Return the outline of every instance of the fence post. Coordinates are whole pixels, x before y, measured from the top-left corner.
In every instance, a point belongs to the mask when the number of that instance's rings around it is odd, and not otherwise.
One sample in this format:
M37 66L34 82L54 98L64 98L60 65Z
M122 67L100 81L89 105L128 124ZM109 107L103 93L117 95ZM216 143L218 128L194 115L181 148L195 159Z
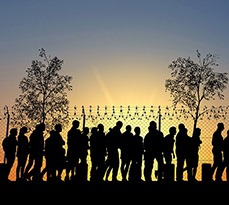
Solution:
M158 110L158 118L159 116L158 121L158 128L160 132L161 130L161 107L159 105Z
M86 117L85 113L84 106L82 107L83 121L83 130L85 128L86 124Z
M4 108L5 112L4 113L7 118L6 131L6 136L4 137L8 137L9 129L10 120L10 116L8 108L8 106L5 106ZM4 165L6 163L6 159L5 154L4 152Z

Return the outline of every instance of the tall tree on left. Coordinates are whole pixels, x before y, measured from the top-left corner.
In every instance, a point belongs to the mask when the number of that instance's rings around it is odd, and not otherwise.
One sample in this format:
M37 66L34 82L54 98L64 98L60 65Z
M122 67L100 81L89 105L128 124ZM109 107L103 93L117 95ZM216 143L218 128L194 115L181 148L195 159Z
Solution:
M19 97L15 99L15 103L12 107L11 124L21 126L25 125L32 129L37 123L44 122L46 125L46 130L51 130L56 123L61 123L64 128L69 122L69 101L67 98L67 92L72 90L71 82L73 77L66 75L60 75L59 73L61 70L63 65L63 61L56 57L47 56L45 49L41 48L39 51L39 57L43 60L33 60L30 68L26 69L27 76L20 81L19 88L22 92Z

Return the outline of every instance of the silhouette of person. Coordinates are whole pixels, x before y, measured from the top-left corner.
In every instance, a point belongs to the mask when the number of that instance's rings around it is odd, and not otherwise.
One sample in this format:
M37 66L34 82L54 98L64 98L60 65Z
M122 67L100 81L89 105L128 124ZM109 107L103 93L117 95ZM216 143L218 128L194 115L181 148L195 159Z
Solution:
M126 130L122 133L121 142L120 140L121 146L120 144L121 156L121 165L120 170L121 168L122 181L127 181L127 175L129 174L129 170L131 161L131 147L133 139L133 133L131 132L132 128L131 125L127 125L126 128Z
M143 137L139 134L141 134L141 130L139 126L136 126L134 129L134 134L130 143L130 149L131 161L129 173L129 181L141 181L142 173L142 161L144 149L143 144Z
M76 176L77 169L79 164L79 149L80 151L79 144L80 144L79 141L81 135L81 131L79 128L80 122L77 120L73 120L72 125L72 126L68 132L67 135L67 163L66 172L65 181L69 181L71 176L71 180L75 180L74 179Z
M2 143L3 151L5 152L6 164L6 176L9 181L9 176L12 168L15 161L16 155L17 143L18 145L17 139L16 137L18 133L17 128L12 128L11 127L9 136L3 139Z
M176 128L177 127L173 126L169 128L169 134L164 137L164 146L163 153L165 161L166 166L167 165L171 165L173 157L174 159L175 157L174 147L175 143L175 135L177 131L176 132Z
M195 128L192 136L189 141L187 149L187 164L185 168L184 167L184 171L189 170L188 182L189 181L197 181L196 176L198 166L199 162L199 150L200 146L202 143L201 139L200 141L201 130L198 126L197 128Z
M90 150L91 164L90 177L90 181L94 181L97 180L97 175L96 177L97 171L97 146L96 142L97 134L97 127L93 127L91 128L90 145Z
M175 144L176 148L175 151L177 160L176 173L176 181L181 182L179 181L183 181L183 174L185 163L187 167L187 160L189 142L190 138L187 134L187 129L183 123L180 123L178 126L178 131L176 135ZM192 175L190 173L190 169L188 169L189 167L187 168L188 176Z
M85 165L86 163L87 165L87 160L89 145L89 136L88 136L90 131L89 127L84 127L80 137L80 148L79 153L80 163Z
M56 161L55 156L56 152L55 145L55 132L56 131L52 130L49 132L49 136L45 141L45 155L46 165L44 169L43 168L41 175L43 179L44 174L47 173L47 181L56 180L56 174L55 163Z
M173 166L172 161L175 157L174 144L175 146L175 136L177 131L175 126L171 126L169 129L169 134L167 134L164 138L163 147L163 154L165 162L163 172L164 170L164 180L169 181L167 180L173 181L174 179L174 164ZM172 177L173 175L173 179Z
M162 132L158 130L157 129L157 125L155 121L151 121L150 124L150 126L148 128L148 132L145 136L144 141L144 160L145 164L144 171L144 177L146 182L148 182L152 181L152 173L154 166L154 160L156 159L158 166L158 170L156 176L158 181L161 181L163 178L163 168L164 164L163 159L163 144L164 136Z
M105 168L106 147L106 138L104 130L104 125L100 123L97 127L92 128L91 133L92 131L92 134L90 138L91 159L92 164L91 171L91 181L102 181L104 176Z
M122 135L121 129L123 125L123 122L121 121L117 121L115 126L112 128L107 136L107 144L108 156L106 162L105 176L106 180L107 180L112 169L112 181L114 182L118 181L117 175L118 177L119 163L120 158L119 155L120 143Z
M24 180L25 167L26 165L27 160L29 153L29 142L28 138L25 134L27 133L28 129L26 126L24 126L20 128L19 134L17 138L18 144L16 156L17 156L16 176L16 181L23 180Z
M65 150L63 146L65 145L65 142L62 137L60 133L62 132L62 125L58 123L58 124L55 125L54 130L52 130L50 131L50 135L45 141L45 150L46 166L43 170L42 173L42 177L46 171L47 173L47 181L54 180L61 180L62 176L62 173L65 167L66 161L65 154Z
M224 168L226 172L226 181L229 182L229 130L227 130L227 136L224 138L223 143L223 152L224 164Z
M89 145L89 136L88 136L90 131L89 127L84 127L82 132L80 136L79 143L79 157L80 161L79 165L81 174L80 175L80 180L87 180L88 168L87 160Z
M42 165L43 164L44 148L44 143L45 145L44 138L45 124L43 123L39 123L41 124L36 125L35 129L31 134L29 138L29 143L30 149L28 163L25 170L25 176L27 180L39 181L42 179L40 174ZM32 180L31 178L32 176Z
M189 181L197 181L196 176L198 166L199 162L199 149L202 142L200 138L201 133L201 129L197 127L197 128L194 129L193 135L190 139L190 143L188 147L187 165L187 170L189 166L190 172Z
M224 124L221 122L220 121L217 125L217 128L215 132L213 133L212 138L212 147L213 145L212 151L213 157L212 174L212 180L215 176L215 181L222 181L223 163L223 139L222 132L224 129Z
M105 181L108 181L110 174L110 173L112 170L112 156L113 158L112 153L110 147L110 135L112 135L112 128L109 128L109 130L106 134L105 136L106 138L106 145L107 155L105 161L105 168L104 173Z
M61 134L62 130L63 129L61 123L60 125L59 123L55 125L55 133L54 133L56 136L56 164L57 176L57 180L61 180L62 178L62 174L64 170L66 167L66 154L65 156L66 151L64 147L65 143L65 142Z

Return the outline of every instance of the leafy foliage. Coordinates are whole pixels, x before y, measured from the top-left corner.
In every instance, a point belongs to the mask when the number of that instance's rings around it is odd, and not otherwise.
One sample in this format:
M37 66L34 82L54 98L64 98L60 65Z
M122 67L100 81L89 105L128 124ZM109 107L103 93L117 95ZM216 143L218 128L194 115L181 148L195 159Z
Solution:
M71 91L72 89L71 83L72 77L67 75L60 75L59 72L61 71L63 64L63 60L61 60L57 57L47 57L46 52L42 47L39 51L39 56L44 60L33 60L30 68L26 69L27 76L23 78L20 82L19 87L22 92L16 100L13 107L12 124L16 124L20 126L25 125L32 129L37 123L44 122L46 125L47 130L52 129L53 125L57 123L61 123L64 127L69 121L69 115L68 108L69 102L66 91Z
M170 95L173 99L173 106L175 107L180 104L188 108L188 112L191 116L194 121L194 129L197 125L197 122L199 117L204 114L207 110L200 112L200 107L203 100L215 100L217 96L220 100L224 99L223 91L227 88L228 80L227 73L223 73L215 72L214 68L218 66L217 61L219 57L210 53L209 53L202 59L201 53L197 50L198 63L194 62L190 57L187 58L179 57L170 64L169 67L172 70L170 79L166 79L165 86L166 92L170 92Z

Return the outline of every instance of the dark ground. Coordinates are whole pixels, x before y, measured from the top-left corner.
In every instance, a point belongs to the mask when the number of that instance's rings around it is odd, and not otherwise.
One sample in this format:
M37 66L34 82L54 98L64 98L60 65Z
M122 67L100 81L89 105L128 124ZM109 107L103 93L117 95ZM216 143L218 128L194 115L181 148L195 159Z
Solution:
M75 200L79 199L88 202L100 202L105 201L109 204L117 201L129 199L136 203L140 200L149 199L157 199L168 201L174 199L185 199L187 203L193 200L197 200L202 197L212 202L215 200L219 201L226 197L229 202L229 182L186 182L188 181L180 182L160 182L154 181L150 183L142 182L135 183L131 182L102 182L98 183L86 181L88 182L41 182L37 183L33 182L19 182L11 181L9 182L0 182L0 196L8 199L9 200L25 200L29 198L35 199L35 203L41 200L46 200L48 195L53 199L59 199L57 198L68 200L68 199Z

